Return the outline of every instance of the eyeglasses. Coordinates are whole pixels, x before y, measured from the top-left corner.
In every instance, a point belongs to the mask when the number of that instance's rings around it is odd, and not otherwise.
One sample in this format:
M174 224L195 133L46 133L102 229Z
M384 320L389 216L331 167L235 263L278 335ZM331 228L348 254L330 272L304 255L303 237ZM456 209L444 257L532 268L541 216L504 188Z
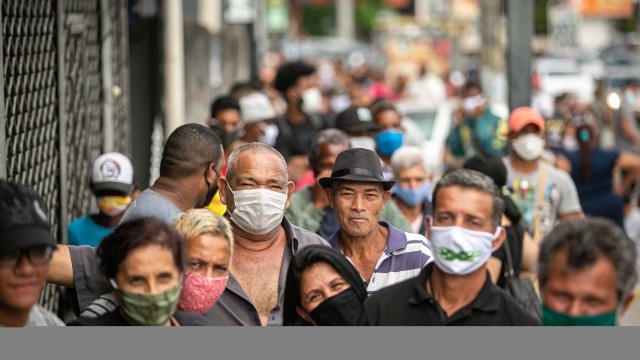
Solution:
M42 265L49 262L56 247L45 245L37 245L24 249L19 249L12 252L0 254L0 268L14 268L19 264L23 256L26 256L30 263L34 266Z

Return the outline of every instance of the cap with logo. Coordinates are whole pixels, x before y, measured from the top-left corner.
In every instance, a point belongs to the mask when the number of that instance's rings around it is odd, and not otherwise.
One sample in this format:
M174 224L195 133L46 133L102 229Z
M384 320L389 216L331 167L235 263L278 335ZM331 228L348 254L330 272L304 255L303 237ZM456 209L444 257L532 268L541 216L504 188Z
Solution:
M94 161L92 171L91 184L91 188L94 193L109 191L114 191L127 194L132 190L133 184L133 169L131 161L123 154L115 152L110 152L100 156Z
M56 246L56 242L51 234L51 227L48 218L48 212L47 207L43 199L36 191L29 187L24 185L0 179L0 254L12 252L16 250L30 247L36 245L43 245Z

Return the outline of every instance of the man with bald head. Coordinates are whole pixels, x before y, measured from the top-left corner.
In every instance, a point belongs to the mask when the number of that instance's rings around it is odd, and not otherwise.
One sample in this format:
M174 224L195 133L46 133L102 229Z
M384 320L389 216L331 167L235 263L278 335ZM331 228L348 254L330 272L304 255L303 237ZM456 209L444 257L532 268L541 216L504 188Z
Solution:
M254 142L241 146L230 155L226 174L218 180L222 203L227 205L226 217L230 220L234 237L234 256L231 263L229 280L225 291L220 299L206 314L216 325L282 325L282 314L286 274L290 261L297 251L307 245L316 244L329 245L321 237L293 225L284 217L284 211L289 205L290 198L294 188L294 183L288 179L286 162L280 153L271 147L263 144Z

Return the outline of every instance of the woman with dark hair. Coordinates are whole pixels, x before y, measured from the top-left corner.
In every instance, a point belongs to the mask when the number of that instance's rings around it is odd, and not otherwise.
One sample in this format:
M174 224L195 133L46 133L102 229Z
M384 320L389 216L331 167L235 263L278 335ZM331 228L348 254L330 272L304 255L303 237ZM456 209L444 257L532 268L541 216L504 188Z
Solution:
M570 174L576 186L582 208L585 215L609 218L623 228L623 211L624 203L621 195L634 183L640 169L640 156L625 151L603 150L597 145L598 139L596 129L588 124L582 124L576 130L576 137L580 148L575 151L567 152L566 156L571 164ZM619 170L624 176L619 184L615 185L613 180L615 175Z
M287 275L284 305L284 326L302 326L306 325L327 326L359 326L367 324L363 303L367 297L367 292L360 275L346 257L338 251L330 247L322 245L311 245L305 247L297 253L290 264Z
M462 168L475 170L484 174L493 179L496 186L502 190L505 209L502 221L502 225L508 234L505 243L509 248L515 277L519 277L521 273L525 273L531 277L535 277L535 264L537 260L537 247L530 235L526 232L521 220L522 216L506 189L507 175L507 170L502 160L497 157L484 157L476 155L466 160ZM500 287L504 287L506 284L505 272L507 264L507 256L504 245L493 253L487 264L492 280Z
M87 326L201 326L212 325L208 319L200 315L176 311L182 288L183 259L182 254L182 239L174 229L160 220L149 218L141 218L124 223L102 241L96 252L101 261L100 266L103 275L118 303L117 309L98 317L90 318L81 316L68 325Z

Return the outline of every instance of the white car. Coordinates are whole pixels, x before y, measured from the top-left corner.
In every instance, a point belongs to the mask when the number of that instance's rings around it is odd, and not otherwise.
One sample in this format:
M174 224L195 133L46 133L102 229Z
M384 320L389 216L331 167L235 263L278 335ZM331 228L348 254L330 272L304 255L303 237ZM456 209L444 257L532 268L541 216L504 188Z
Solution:
M405 117L403 121L403 125L405 129L405 144L420 146L423 149L426 161L433 175L432 183L435 184L443 174L444 170L444 153L446 140L451 128L454 107L452 102L447 101L437 104L432 104L423 102L409 101L400 101L395 103L396 107Z
M575 95L580 103L591 103L594 97L595 83L595 79L588 73L581 70L579 64L575 59L565 58L537 58L534 64L534 70L539 78L542 92L554 98L562 93L566 93Z

